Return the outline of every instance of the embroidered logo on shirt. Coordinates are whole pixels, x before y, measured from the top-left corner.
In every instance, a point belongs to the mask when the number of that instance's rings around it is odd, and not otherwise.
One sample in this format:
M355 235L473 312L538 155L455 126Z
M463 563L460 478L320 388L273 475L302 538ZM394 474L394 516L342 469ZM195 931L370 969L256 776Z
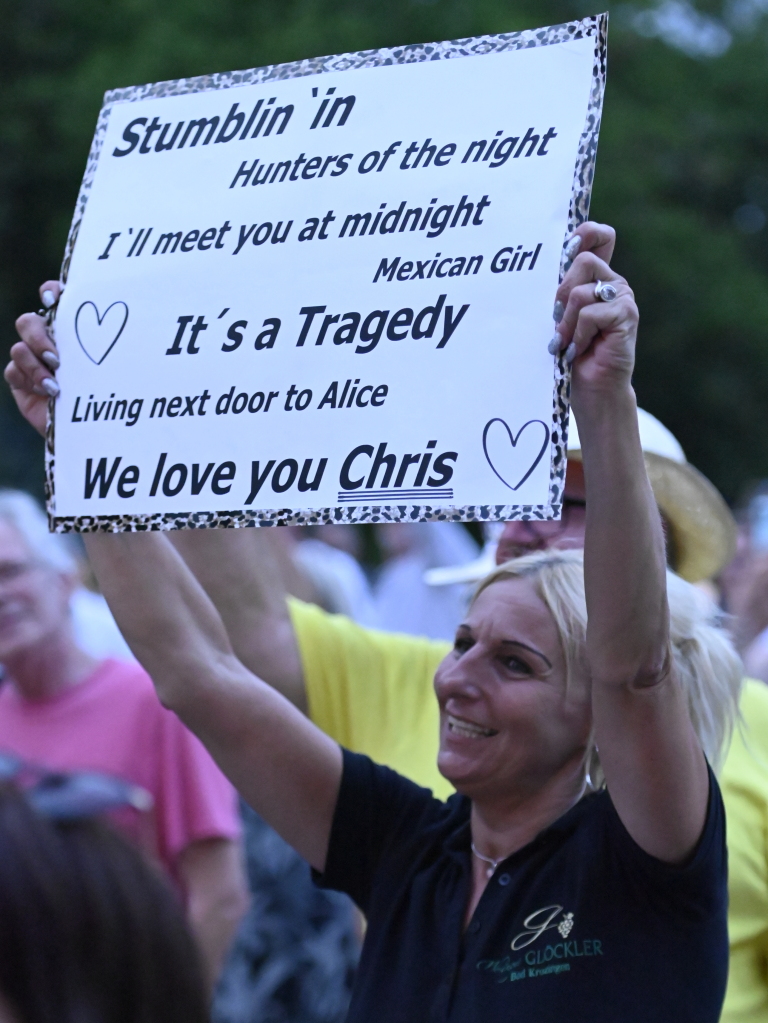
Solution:
M563 905L555 904L543 908L528 915L523 922L524 929L511 940L510 947L513 952L528 949L522 959L511 960L509 956L496 960L482 960L477 963L477 970L494 974L498 983L502 983L567 972L571 970L571 962L585 957L604 956L602 941L597 939L567 940L575 924L574 912L563 912ZM555 929L563 940L535 948L530 948L543 934Z
M554 922L556 917L563 912L562 905L551 905L543 908L529 915L523 922L525 930L513 938L511 944L511 950L517 951L528 946L538 939L545 931L556 928L564 938L568 936L574 924L574 916L572 912L564 914L560 922Z

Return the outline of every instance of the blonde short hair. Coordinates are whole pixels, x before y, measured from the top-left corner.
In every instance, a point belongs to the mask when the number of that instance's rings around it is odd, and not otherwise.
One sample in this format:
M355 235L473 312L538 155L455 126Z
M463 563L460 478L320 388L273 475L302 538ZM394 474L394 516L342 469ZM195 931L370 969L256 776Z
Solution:
M667 581L672 653L679 677L686 695L692 724L706 757L715 770L719 770L738 715L738 705L743 673L742 664L728 634L721 624L719 608L700 590L668 570ZM504 579L521 578L530 579L537 594L548 608L555 622L565 656L567 676L570 681L577 664L584 663L584 646L586 638L587 612L584 587L583 550L550 550L530 554L500 565L477 585L472 601L487 587ZM597 754L594 750L587 759L587 774L594 786L599 786L603 780Z

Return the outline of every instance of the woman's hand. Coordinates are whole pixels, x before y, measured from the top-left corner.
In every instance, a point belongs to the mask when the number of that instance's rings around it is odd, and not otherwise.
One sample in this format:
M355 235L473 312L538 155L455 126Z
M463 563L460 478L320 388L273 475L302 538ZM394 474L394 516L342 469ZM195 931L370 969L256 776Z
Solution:
M555 317L559 321L551 346L553 353L565 350L566 360L573 365L573 389L576 402L586 391L628 386L633 371L638 320L638 313L633 294L626 281L608 266L615 242L615 231L610 226L587 222L578 227L569 243L571 251L577 253L556 294ZM597 282L610 283L614 297L608 301L599 299L596 289Z
M21 413L41 435L45 436L48 400L58 396L59 388L54 375L59 365L58 353L49 333L45 318L37 313L25 313L16 320L16 328L21 340L10 349L11 360L7 366L4 374ZM40 288L41 299L45 308L51 308L59 299L62 289L58 281L47 281Z

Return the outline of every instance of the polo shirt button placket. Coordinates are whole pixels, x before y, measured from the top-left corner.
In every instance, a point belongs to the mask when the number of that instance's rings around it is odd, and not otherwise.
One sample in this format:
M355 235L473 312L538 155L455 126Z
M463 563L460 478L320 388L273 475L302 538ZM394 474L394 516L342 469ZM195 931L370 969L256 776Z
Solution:
M479 932L481 928L481 924L479 920L473 920L469 926L468 930L470 934L475 935Z
M432 1007L431 1019L432 1023L442 1023L447 1017L449 1000L451 989L451 982L445 978L438 986L435 992L435 996Z

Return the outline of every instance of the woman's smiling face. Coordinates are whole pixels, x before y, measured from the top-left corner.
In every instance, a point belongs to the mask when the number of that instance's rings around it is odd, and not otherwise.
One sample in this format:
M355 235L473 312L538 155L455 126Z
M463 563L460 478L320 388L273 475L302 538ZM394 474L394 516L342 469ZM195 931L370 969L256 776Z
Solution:
M435 689L440 709L440 749L437 763L442 774L461 792L473 798L528 798L562 771L584 760L591 727L591 703L586 677L579 675L568 686L565 657L553 617L528 578L507 578L490 585L480 593L457 631L454 649L446 656L435 674Z

